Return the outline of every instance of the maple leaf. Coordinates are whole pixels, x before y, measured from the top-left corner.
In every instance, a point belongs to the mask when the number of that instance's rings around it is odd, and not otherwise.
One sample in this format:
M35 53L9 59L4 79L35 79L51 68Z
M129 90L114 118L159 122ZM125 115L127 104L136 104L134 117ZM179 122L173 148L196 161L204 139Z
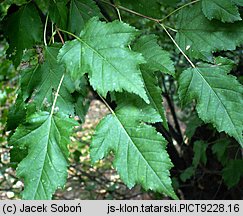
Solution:
M118 106L115 113L109 115L102 120L97 127L91 145L91 158L93 162L103 158L105 156L111 151L115 153L115 158L114 165L122 179L128 187L132 187L137 183L141 184L146 190L150 189L155 191L162 192L175 199L177 198L171 185L171 180L169 176L169 170L172 166L169 156L166 150L166 142L162 135L156 132L155 128L144 123L146 122L151 123L160 121L160 117L156 111L140 99L138 100L133 97L126 96L127 100L124 102L118 101Z
M51 199L52 195L58 187L63 187L66 181L67 175L67 164L68 150L67 146L72 128L77 123L73 120L68 118L60 113L53 115L47 112L38 112L28 117L25 124L18 127L14 135L11 137L10 144L21 149L28 148L28 154L19 164L17 170L17 176L24 179L25 187L23 194L23 199L35 199L39 200L46 199Z
M180 75L179 82L179 95L184 105L196 98L197 104L196 108L199 116L204 122L213 124L219 132L223 131L232 136L243 146L242 129L243 131L243 115L242 117L243 109L243 87L236 79L236 77L227 74L232 68L232 64L226 59L218 57L215 61L216 65L204 64L196 68L187 69Z
M227 23L223 23L216 20L210 21L206 18L202 12L200 3L196 3L193 7L189 8L184 8L179 12L178 16L178 20L177 27L178 31L176 35L176 40L180 47L185 53L191 57L198 59L202 59L208 61L213 61L212 54L214 52L224 50L235 50L237 46L241 45L243 42L243 36L242 38L243 30L243 22Z
M74 80L79 79L84 74L88 72L90 83L94 89L98 91L98 93L105 97L108 91L115 91L120 92L124 90L137 94L147 102L149 101L145 92L140 70L139 69L139 64L144 63L144 59L141 54L133 52L127 47L139 32L136 29L124 23L118 21L114 21L110 23L106 23L98 21L97 18L92 18L87 24L77 39L66 43L61 49L58 56L59 62L63 62Z
M242 20L239 13L237 6L235 5L233 1L225 0L202 0L202 9L204 14L209 20L216 19L220 20L223 22L232 22Z

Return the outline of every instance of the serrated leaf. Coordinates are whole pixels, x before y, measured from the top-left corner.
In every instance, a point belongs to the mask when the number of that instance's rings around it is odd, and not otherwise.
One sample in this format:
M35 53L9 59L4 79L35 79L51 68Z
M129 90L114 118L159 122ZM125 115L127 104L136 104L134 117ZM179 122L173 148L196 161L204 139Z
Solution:
M208 61L212 61L212 52L224 50L234 50L235 48L243 43L243 36L242 38L243 30L243 22L236 22L232 24L225 24L221 22L216 20L210 21L206 18L202 12L200 3L196 3L193 7L189 8L184 8L179 12L178 19L178 32L176 35L176 40L179 45L186 54L190 56L198 59L202 59Z
M222 172L222 176L225 182L229 188L231 188L236 185L237 185L240 180L243 176L243 160L230 160L227 164L225 168L224 168Z
M10 144L22 148L28 148L28 154L26 158L19 163L17 170L17 176L24 179L25 187L23 194L23 199L51 199L52 195L58 187L63 187L67 177L67 162L68 152L67 145L69 141L69 137L73 126L76 125L75 121L64 116L58 115L51 115L47 112L39 112L28 117L26 123L18 128L10 140Z
M201 161L204 165L206 165L207 159L206 153L207 147L207 143L206 143L203 141L196 141L195 143L194 141L193 147L194 155L193 159L192 164L196 168Z
M95 1L91 0L71 0L69 16L69 30L77 35L79 35L84 26L90 18L94 17L95 16L102 17L102 15L100 11L98 6L96 5Z
M221 63L217 64L219 59L217 57L215 65L205 64L201 67L194 68L185 70L180 76L179 81L179 93L181 101L185 104L195 99L197 102L196 108L199 116L204 122L213 124L219 132L223 131L232 136L243 146L242 129L243 131L243 115L242 117L243 109L243 90L242 86L236 79L236 77L226 74L229 72L229 68Z
M232 0L234 3L240 6L243 6L243 0Z
M114 21L110 23L106 23L98 21L97 18L92 18L87 24L81 33L79 38L66 43L61 49L58 56L59 62L63 62L74 80L79 79L83 74L88 72L91 85L100 94L105 97L108 91L116 91L120 92L124 90L137 94L147 102L148 100L144 87L139 68L139 64L144 63L142 55L129 50L128 46L138 33L136 29L124 23L118 21Z
M163 125L167 130L168 128L168 127L165 110L164 111L162 96L162 90L158 85L158 81L156 76L151 72L151 73L144 70L142 70L142 76L144 81L146 93L147 93L151 106L158 112L161 117L161 120Z
M134 51L141 53L144 57L146 61L146 64L143 64L142 67L144 70L153 72L156 71L160 71L169 74L173 76L175 75L175 70L173 62L170 58L170 54L166 51L161 48L157 43L157 39L158 37L154 35L147 35L140 37L136 42L133 47Z
M137 183L141 184L146 190L150 189L158 192L162 192L175 199L177 198L171 185L171 180L169 176L169 169L173 166L166 151L166 141L153 127L145 124L145 122L155 122L161 119L160 117L154 109L147 105L141 99L137 100L133 98L125 102L118 103L119 105L116 110L115 114L110 114L100 122L96 129L96 131L91 144L91 158L93 162L97 161L107 155L110 151L114 151L115 157L114 165L122 179L128 187L132 187Z
M42 41L42 24L36 8L33 3L29 3L19 8L19 10L10 15L7 19L5 25L5 34L8 39L9 45L7 52L10 57L13 61L15 66L18 66L22 58L24 49L30 48L37 43Z
M230 0L203 0L201 1L202 5L202 10L204 14L209 20L216 19L220 20L223 22L232 22L242 20L239 13L237 6Z
M163 124L167 129L168 127L164 109L162 103L162 89L158 85L158 80L153 72L157 71L161 71L169 74L174 75L174 67L173 63L170 58L169 54L160 47L157 43L157 36L153 35L147 35L139 38L136 42L133 47L134 51L141 53L145 57L146 63L141 65L142 70L142 76L144 81L146 93L147 93L149 100L154 109L158 111L162 119Z
M50 109L53 102L54 96L59 84L60 80L62 76L65 72L64 66L57 62L56 58L60 47L59 45L55 45L51 47L45 47L43 51L44 63L35 65L32 67L22 71L21 83L21 87L23 92L24 98L30 97L36 105L38 109ZM71 95L74 91L75 87L73 83L68 75L66 75L60 90L56 105L60 109L61 109L63 113L70 114L74 113L73 99Z

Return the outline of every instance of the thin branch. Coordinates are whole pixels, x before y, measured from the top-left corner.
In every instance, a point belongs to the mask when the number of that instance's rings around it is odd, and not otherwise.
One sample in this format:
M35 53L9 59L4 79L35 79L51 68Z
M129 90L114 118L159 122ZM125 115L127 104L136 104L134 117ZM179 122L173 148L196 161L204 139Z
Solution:
M60 29L56 27L56 30L63 45L65 43L60 32L61 30ZM63 29L62 31L64 32ZM59 32L59 30L60 30L60 31ZM73 35L74 35L74 34L73 33Z
M120 22L122 22L121 13L120 15L120 11L116 6L115 10L116 9L118 16Z
M103 97L97 93L106 106L114 116L116 116L115 112L113 110Z
M153 18L139 13L124 7L123 6L115 5L111 3L104 0L102 0L100 1L111 6L115 8L117 8L133 14L144 18L147 19L151 20L155 22L159 22L161 20Z
M44 41L44 45L47 46L46 38L46 34L48 19L48 14L46 17L44 29L44 34L43 32L44 36L43 34Z
M168 18L172 15L185 7L189 6L190 5L200 1L201 0L197 0L190 2L184 5L183 5L180 7L176 9L169 14L167 16L160 20L160 22L162 22Z
M63 74L60 81L56 92L55 95L54 101L51 109L51 114L50 115L52 116L54 112L55 107L58 95L59 95L60 88L64 79L65 74Z
M55 36L57 32L56 30L53 32L48 44L50 45L52 41L53 44L55 42L54 39Z
M65 75L66 74L63 74L60 81L56 92L55 91L55 95L53 103L51 110L51 114L50 115L52 116L54 112L56 103L57 102L57 98L59 94L61 86L63 82ZM56 30L59 36L61 41L62 41L62 44L64 44L64 41L59 31L58 32L58 28L56 28Z
M51 27L52 33L52 37L51 35L52 43L54 43L55 42L54 37L54 36L56 32L55 30L54 32L54 25L53 21Z
M122 6L116 5L113 4L104 0L101 0L101 2L103 2L115 8L117 8L133 14L139 16L143 18L148 19L157 23L161 26L172 41L182 54L191 65L194 69L195 67L195 65L193 63L180 47L168 31L165 26L162 22L162 20L161 20L144 15L129 9ZM177 8L179 9L175 10L177 11L185 7L194 3L198 2L200 0L196 0L196 1L191 2L187 4L186 3L184 7ZM176 31L176 30L172 28L167 26L167 28L169 28L174 31Z
M175 45L186 59L191 65L194 69L195 67L195 66L191 60L189 58L180 47L168 31L165 26L161 23L158 24L164 29L164 30L169 37Z

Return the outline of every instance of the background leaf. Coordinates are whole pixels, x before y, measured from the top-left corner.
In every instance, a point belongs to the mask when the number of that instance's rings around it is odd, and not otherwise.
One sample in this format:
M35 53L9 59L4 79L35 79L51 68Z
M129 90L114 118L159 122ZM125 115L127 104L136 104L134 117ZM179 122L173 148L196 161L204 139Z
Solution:
M230 188L234 186L239 182L241 177L243 176L243 160L230 160L227 164L225 168L223 169L222 174L223 178L225 182L228 186Z
M223 22L232 22L242 20L239 13L237 6L232 2L234 1L224 0L202 0L202 9L204 14L209 20L216 19L220 20Z
M69 17L69 30L77 35L79 35L84 26L88 21L91 18L95 16L102 17L103 17L101 13L100 12L99 8L93 0L71 0L70 6Z
M19 65L22 58L24 49L31 48L38 43L42 41L42 24L37 10L33 3L29 3L21 7L15 12L6 18L6 24L5 22L6 31L4 31L9 43L9 47L7 51L8 54L13 61L16 68Z
M176 35L176 40L179 45L182 49L187 54L192 57L209 61L212 61L212 52L223 50L235 50L237 46L241 45L243 42L242 34L243 32L243 22L236 22L232 24L225 24L215 20L214 21L210 21L206 18L202 12L200 3L196 3L193 7L188 7L181 10L178 15L178 32Z
M195 98L197 102L197 106L196 108L199 116L204 122L213 124L219 132L224 131L235 138L243 147L242 129L243 131L243 115L242 117L243 109L243 89L241 84L237 81L235 77L231 75L227 75L230 69L227 65L222 65L222 59L218 58L217 57L215 65L206 64L195 68L185 70L180 76L179 81L179 94L183 104L187 103Z

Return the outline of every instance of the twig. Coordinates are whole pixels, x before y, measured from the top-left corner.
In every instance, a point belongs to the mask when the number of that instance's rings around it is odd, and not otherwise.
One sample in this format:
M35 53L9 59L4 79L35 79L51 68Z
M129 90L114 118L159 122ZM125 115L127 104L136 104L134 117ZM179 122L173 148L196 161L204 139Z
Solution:
M184 5L183 5L180 7L176 9L169 14L167 16L160 20L160 22L162 22L169 17L175 13L183 8L195 3L200 1L201 0L196 0L191 2L190 2Z
M56 30L63 45L65 43L59 30L60 29L56 27Z
M44 34L43 32L44 36L43 34L44 41L44 45L47 46L46 38L46 34L48 19L48 14L46 17L44 29Z

